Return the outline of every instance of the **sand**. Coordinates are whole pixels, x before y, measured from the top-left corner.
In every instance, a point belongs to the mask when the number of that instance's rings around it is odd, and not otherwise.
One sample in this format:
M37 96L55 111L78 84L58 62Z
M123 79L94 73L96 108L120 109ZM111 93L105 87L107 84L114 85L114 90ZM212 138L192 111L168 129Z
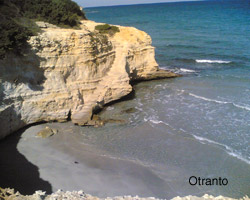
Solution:
M164 127L158 127L157 130L147 123L142 124L136 127L126 128L118 124L114 126L121 127L121 131L115 135L110 135L103 130L110 130L104 127L99 128L97 132L92 128L74 126L71 122L61 124L57 123L36 125L26 129L8 138L0 143L1 148L5 152L1 162L0 170L6 174L5 178L0 181L1 187L13 187L24 194L32 194L37 190L42 190L48 193L55 192L59 189L66 191L75 191L82 190L88 194L100 197L110 197L127 195L145 197L152 197L168 199L178 196L184 196L191 195L202 196L207 193L217 196L219 194L231 197L241 197L248 195L247 186L247 182L249 174L249 166L237 159L230 156L222 150L212 146L202 144L190 137L176 136L170 134L166 134ZM191 186L188 183L188 178L196 172L206 176L217 175L215 171L231 180L228 188ZM48 138L39 138L35 135L47 126L57 129L58 133ZM142 159L137 159L140 154Z

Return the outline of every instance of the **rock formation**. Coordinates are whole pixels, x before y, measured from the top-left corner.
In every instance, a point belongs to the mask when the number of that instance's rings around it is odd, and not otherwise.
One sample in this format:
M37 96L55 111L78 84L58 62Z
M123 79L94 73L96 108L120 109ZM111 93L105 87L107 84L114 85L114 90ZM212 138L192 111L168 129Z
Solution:
M0 139L15 131L29 124L45 121L57 121L62 122L71 119L75 124L82 125L88 125L92 117L93 111L112 101L117 100L124 96L129 94L132 90L131 82L139 80L146 80L170 77L176 77L176 74L163 70L159 69L154 56L154 47L151 46L151 39L149 35L144 32L131 27L119 27L120 31L114 35L101 34L94 30L97 23L88 20L82 21L81 30L69 29L64 29L42 23L37 24L42 27L42 32L35 36L31 37L28 42L30 46L25 55L21 56L8 55L4 60L0 60Z

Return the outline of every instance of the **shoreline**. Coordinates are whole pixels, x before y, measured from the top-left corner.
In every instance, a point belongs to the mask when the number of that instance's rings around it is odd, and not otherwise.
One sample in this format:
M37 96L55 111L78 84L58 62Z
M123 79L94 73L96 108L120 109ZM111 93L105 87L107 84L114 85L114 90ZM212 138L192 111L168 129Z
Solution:
M191 194L198 196L206 194L206 192L198 194L198 190L191 192L189 188L185 193L185 191L189 186L184 184L179 190L182 188L183 195L174 192L173 187L184 183L176 173L184 176L188 178L192 173L187 173L189 169L181 168L174 165L168 161L166 166L164 165L147 164L142 160L130 160L127 156L123 157L116 153L116 145L108 146L104 143L104 146L93 143L96 137L101 137L100 140L110 143L107 139L112 136L107 135L108 127L95 128L79 127L74 125L70 122L66 123L58 123L42 124L28 128L21 135L16 136L18 141L16 146L16 150L27 159L27 162L37 167L40 175L36 178L49 182L51 188L51 192L55 192L59 189L66 191L74 191L83 190L87 193L102 198L109 196L114 196L126 195L146 197L152 196L162 199L170 199L177 196L185 196ZM245 164L228 155L223 151L209 145L205 145L189 138L175 137L170 135L165 137L176 142L176 148L170 147L165 151L170 154L170 158L179 154L176 150L185 147L192 146L193 152L202 151L201 158L205 156L209 157L210 153L216 155L216 163L223 158L226 159L215 165L219 166L223 163L224 171L229 170L228 166L237 169L237 174L241 176L244 174L246 169ZM144 126L135 128L124 128L119 135L127 135L141 137L141 141L147 139L146 135L150 135L154 129L150 126L145 124ZM36 133L47 126L57 129L59 134L44 139L36 137ZM103 135L96 134L96 136L91 132L97 130L105 129ZM30 191L29 194L33 194L37 190L47 191L40 187L34 191ZM200 160L204 168L209 160L204 161ZM196 157L190 158L192 163L197 161ZM134 150L129 146L120 150L129 149L133 152ZM160 135L166 135L163 133L157 132L155 136ZM181 153L181 158L189 156ZM9 152L6 157L13 157ZM123 125L116 124L118 129ZM112 143L116 143L116 137L111 137L115 139ZM164 177L159 174L165 173ZM168 184L165 180L170 179ZM179 183L175 181L176 179L180 181ZM233 178L230 178L230 184ZM27 175L24 173L23 178ZM224 196L228 196L220 192ZM177 145L180 142L181 146ZM8 146L6 150L2 149L7 152ZM217 196L217 193L212 196ZM170 182L172 186L169 187ZM210 152L209 154L204 152ZM11 187L11 185L5 187Z
M100 107L95 108L92 112L91 120L86 124L84 125L79 125L74 123L76 126L89 127L94 127L95 125L99 126L99 120L97 119L98 120L93 119L93 116L98 114L104 111L105 108L111 105L121 102L129 100L133 98L135 93L134 85L141 84L139 83L145 82L156 81L166 79L171 79L179 77L182 77L183 75L177 73L171 72L171 71L159 68L160 69L156 71L156 73L149 74L149 77L145 77L140 79L133 80L132 79L130 83L132 87L132 88L131 92L120 98L116 100L114 100ZM46 121L32 122L34 123L27 124L17 130L16 130L12 132L8 135L3 138L0 138L0 141L5 139L14 134L18 134L20 132L33 126L58 122L58 123L73 122L72 119L69 118L66 120L59 121L61 120ZM105 124L101 125L102 126Z
M164 180L159 179L159 175L155 172L142 162L138 163L127 159L121 158L117 155L112 156L103 149L91 144L81 143L81 138L86 131L91 130L104 130L103 137L105 138L111 136L105 136L105 128L107 132L108 127L104 126L99 128L75 126L71 121L64 123L46 123L31 125L19 132L6 138L8 140L13 137L17 137L21 136L17 143L16 150L27 159L27 162L37 167L37 172L39 172L38 180L44 185L44 181L48 183L50 188L51 192L55 192L59 189L66 191L84 190L86 193L103 198L110 196L130 195L126 193L119 193L122 191L119 188L123 183L126 188L130 181L130 187L129 191L133 191L134 185L142 187L131 193L131 196L141 196L142 198L152 196L162 199L170 199L179 196L183 196L184 200L186 195L193 194L192 192L181 195L176 194L167 197L169 191L173 191ZM212 154L219 150L221 159L225 159L228 163L225 165L235 167L239 165L245 166L245 164L239 164L240 160L229 155L221 149L214 151L217 147L212 144L204 144L208 147L213 145L212 149L206 150ZM59 133L51 137L43 139L37 138L35 134L47 126L59 130ZM118 100L107 105L107 108L100 113L105 115L107 109L110 105L116 110L119 105L128 103L134 98L132 93L124 99ZM190 147L194 150L193 156L196 151L201 151L205 147L196 138L192 138L196 140L195 147ZM114 185L109 185L118 175L126 179L125 183L121 180ZM155 131L148 126L147 128L138 128L139 132L148 132L147 135ZM150 185L152 179L159 183L153 190L155 192L151 193ZM60 186L61 182L65 182L63 173L71 177L69 185L65 183ZM121 175L120 167L133 172L132 176L123 172L123 170ZM130 126L123 134L133 132ZM143 175L139 178L141 181L134 179L138 173ZM37 190L43 189L44 186L28 193L32 194ZM171 147L165 151L173 154ZM146 186L144 182L149 177L151 177ZM71 167L80 169L77 173L74 168L72 173ZM173 171L179 168L176 166L171 166ZM102 187L105 181L108 188ZM156 196L165 190L167 193ZM162 123L161 131L166 129ZM185 172L174 172L185 175ZM86 171L81 176L81 170ZM123 125L114 123L118 127ZM62 166L58 168L53 165L56 165ZM95 183L89 184L94 179ZM13 157L10 153L7 157ZM107 175L107 171L113 171ZM222 193L214 195L210 193L210 195L216 196ZM183 159L188 156L182 155ZM82 187L85 185L89 186L86 188ZM118 184L119 187L113 190ZM97 181L99 179L103 180L101 182ZM180 140L177 138L172 141ZM83 182L82 177L86 178ZM116 190L120 192L115 194ZM19 134L23 131L22 136ZM221 160L216 158L216 161ZM139 136L143 138L144 135ZM225 164L222 163L217 166ZM96 169L98 172L96 175ZM201 193L202 195L207 193ZM199 196L198 194L193 196ZM224 194L222 196L228 196ZM140 138L134 139L139 140Z

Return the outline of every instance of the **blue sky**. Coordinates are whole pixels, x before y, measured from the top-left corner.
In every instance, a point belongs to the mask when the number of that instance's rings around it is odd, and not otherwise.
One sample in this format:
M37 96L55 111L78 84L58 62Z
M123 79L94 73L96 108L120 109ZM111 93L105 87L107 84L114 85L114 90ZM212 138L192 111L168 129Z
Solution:
M169 2L186 1L191 1L189 0L73 0L76 2L81 6L84 7L93 7L102 6L119 5L135 4L152 3Z

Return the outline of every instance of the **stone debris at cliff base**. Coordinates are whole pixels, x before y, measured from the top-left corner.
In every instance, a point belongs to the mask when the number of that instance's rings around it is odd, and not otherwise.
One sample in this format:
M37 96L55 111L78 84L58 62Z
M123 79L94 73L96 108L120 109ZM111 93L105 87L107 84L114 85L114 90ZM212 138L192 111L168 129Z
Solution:
M64 192L62 190L58 190L58 191L50 195L46 195L46 193L42 191L37 191L32 195L28 195L26 196L22 195L18 192L15 193L14 190L9 188L5 189L0 188L0 200L161 200L153 197L141 198L137 196L131 197L133 196L122 196L114 197L100 198L86 194L82 191ZM180 197L176 197L170 200L237 200L237 199L226 197L221 196L215 197L211 195L205 194L204 196L200 197L192 196ZM238 199L239 200L250 200L249 196L245 196L245 197Z
M47 138L52 136L58 133L58 130L56 129L52 129L48 127L45 127L45 128L38 132L36 136L42 138Z

